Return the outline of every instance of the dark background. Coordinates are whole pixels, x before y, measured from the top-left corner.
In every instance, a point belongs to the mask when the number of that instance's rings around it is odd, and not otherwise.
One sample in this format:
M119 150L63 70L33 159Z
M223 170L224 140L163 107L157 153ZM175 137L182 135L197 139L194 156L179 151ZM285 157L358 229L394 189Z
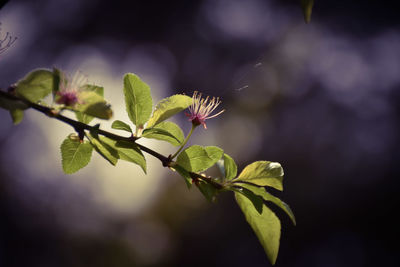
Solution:
M30 20L22 16L13 19L28 28L35 27L28 43L20 35L13 53L13 46L0 59L0 87L4 89L34 68L61 65L58 56L73 47L87 43L105 54L114 66L111 75L121 75L119 65L131 48L140 46L143 51L158 59L166 55L146 47L161 47L173 60L168 93L198 90L211 95L221 96L226 114L209 122L210 131L203 134L205 144L220 146L237 159L240 169L254 160L268 160L280 162L285 169L284 193L275 192L290 205L299 223L294 227L283 213L275 210L282 220L281 246L276 266L397 266L399 232L395 216L399 201L398 186L399 169L398 160L399 142L400 34L398 8L394 1L316 1L311 24L305 25L297 1L228 1L44 1L11 0L1 9L0 20L16 7L23 7ZM14 129L6 112L1 110L0 175L0 266L268 266L267 257L230 194L222 195L216 204L207 204L200 198L193 199L180 180L162 184L155 200L139 214L119 216L94 212L98 209L82 191L70 204L62 205L56 201L61 183L44 183L28 192L15 182L17 175L29 180L30 173L15 171L20 166L18 160L9 166L7 158L31 149L27 146L11 152L9 144L15 131L28 135L33 126L25 121ZM59 211L68 213L70 206L74 207L74 216L67 219L78 221L82 216L101 221L103 226L94 231L73 231L54 218ZM153 223L162 224L169 235L161 254L155 256L159 242ZM138 243L134 246L125 238L127 230ZM208 142L207 134L212 132L215 143ZM48 158L48 164L53 166L58 159ZM246 144L234 148L236 143ZM23 24L34 21L36 25ZM199 207L194 201L203 202Z

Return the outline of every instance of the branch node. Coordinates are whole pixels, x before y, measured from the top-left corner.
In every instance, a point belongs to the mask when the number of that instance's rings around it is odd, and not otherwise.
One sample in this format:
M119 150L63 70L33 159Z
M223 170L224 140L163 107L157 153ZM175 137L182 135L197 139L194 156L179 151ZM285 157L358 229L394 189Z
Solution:
M7 89L7 92L13 95L15 95L16 91L16 86L17 88L16 84L14 84L10 85Z

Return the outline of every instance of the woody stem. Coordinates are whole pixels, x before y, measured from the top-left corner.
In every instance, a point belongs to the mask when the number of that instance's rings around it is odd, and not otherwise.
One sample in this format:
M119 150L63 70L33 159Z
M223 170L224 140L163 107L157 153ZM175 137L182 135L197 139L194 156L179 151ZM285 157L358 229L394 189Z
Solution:
M78 133L86 130L90 132L90 131L94 131L98 134L109 138L113 140L120 141L118 140L135 143L141 150L147 153L160 160L164 167L169 167L171 164L173 158L176 157L186 144L192 134L194 130L198 125L192 125L192 128L178 151L172 157L167 157L147 147L135 142L138 138L133 136L127 137L118 135L98 128L98 127L89 125L69 118L62 115L57 111L52 108L44 106L31 102L12 93L0 90L0 98L24 103L28 107L29 107L46 115L51 118L58 120L67 124L73 127ZM222 189L224 186L213 179L209 177L205 177L197 173L189 172L192 178L193 177L201 179L212 185L218 189Z

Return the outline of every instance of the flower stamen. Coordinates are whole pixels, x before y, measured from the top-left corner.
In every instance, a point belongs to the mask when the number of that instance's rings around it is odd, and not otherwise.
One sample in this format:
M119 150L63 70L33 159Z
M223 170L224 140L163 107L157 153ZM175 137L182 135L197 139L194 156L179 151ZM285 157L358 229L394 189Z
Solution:
M87 76L83 75L80 71L77 71L71 79L62 73L61 73L60 77L59 90L56 95L56 103L61 104L72 107L82 102L79 98L79 94L82 90L83 86L88 83Z
M202 98L202 94L195 91L192 97L193 101L192 105L188 108L190 113L191 114L185 114L189 117L189 121L191 121L193 125L197 126L201 124L202 124L205 129L207 129L207 127L205 121L208 119L213 118L219 115L225 111L226 110L221 110L221 111L215 114L211 115L212 112L218 107L221 102L218 96L217 98L213 97L210 99L209 95L205 98Z

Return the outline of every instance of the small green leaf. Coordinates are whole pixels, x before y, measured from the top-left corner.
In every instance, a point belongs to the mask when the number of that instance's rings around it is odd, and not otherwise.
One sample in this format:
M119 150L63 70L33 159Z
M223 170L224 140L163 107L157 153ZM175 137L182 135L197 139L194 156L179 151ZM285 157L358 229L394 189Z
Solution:
M104 92L104 88L102 87L87 84L82 87L83 92L79 95L80 99L83 103L82 105L78 106L78 110L79 109L83 111L75 111L77 120L83 123L88 124L94 119L94 116L88 115L88 112L91 113L93 108L91 106L97 103L105 103L103 98ZM108 106L103 108L105 109L99 112L101 117L109 119L112 115L112 111ZM89 109L89 111L84 113L85 109ZM88 91L90 93L83 93ZM93 93L96 94L97 95L93 95Z
M106 120L111 118L113 113L110 107L106 102L103 97L94 91L84 91L79 94L79 98L83 102L77 106L76 110L86 115ZM90 117L86 119L77 114L78 119L87 120L91 121Z
M239 206L244 214L247 221L250 225L255 233L264 249L269 260L273 265L275 264L279 249L281 229L280 221L273 211L268 208L267 206L263 205L263 209L261 215L255 208L251 201L246 197L239 193L235 193L236 200Z
M151 114L152 110L152 100L150 92L150 87L144 82L135 74L128 73L124 77L124 91L126 108L128 115L130 119L137 128L143 128L143 126L148 120Z
M104 88L99 86L88 84L85 85L80 88L81 91L86 92L93 92L102 97L103 99L104 95Z
M121 120L117 120L113 122L111 126L114 129L128 131L126 132L132 133L132 130L130 126L124 122L120 121Z
M294 225L296 225L296 222L295 217L292 211L288 205L284 202L266 191L265 188L252 185L243 183L235 183L235 184L240 186L241 187L249 190L255 194L261 197L266 201L274 203L276 205L284 211L289 217Z
M241 187L242 188L236 187L230 187L232 188L228 188L228 189L241 194L248 198L252 203L254 207L260 215L262 213L263 207L263 198L257 195L251 191L245 188Z
M147 129L144 130L142 136L146 138L156 139L159 140L166 141L170 143L175 146L178 146L182 144L184 140L184 136L183 132L180 127L176 124L172 122L166 121L168 122L162 122L156 125L156 127Z
M209 168L215 164L222 156L223 150L217 147L213 146L202 147L197 145L195 145L187 148L178 155L176 163L181 166L188 171L195 172L203 171Z
M204 195L207 200L211 202L215 202L216 200L216 196L218 192L218 191L215 187L208 183L200 180L197 185L200 192Z
M223 155L224 163L224 173L227 180L230 180L236 177L237 173L237 166L233 158L226 154Z
M181 166L177 165L178 166L174 166L173 169L175 170L181 175L185 182L188 188L190 189L192 184L192 179L188 171L187 171L183 168Z
M269 186L279 190L283 190L282 182L284 173L282 168L280 164L276 162L262 161L257 161L245 167L241 173L240 173L239 177L233 180L234 182L238 181L243 182L248 182L260 186Z
M87 115L95 117L101 119L107 120L111 118L113 114L112 109L109 107L111 106L104 101L102 102L94 103L87 106L82 112Z
M30 101L35 103L42 99L52 92L53 86L53 73L50 71L42 69L38 69L40 70L35 70L26 75L24 78L17 83L16 91L17 95L19 95Z
M75 114L78 121L86 124L89 124L94 118L93 116L87 115L81 112L77 111L75 111Z
M159 102L156 106L153 115L149 120L146 128L150 128L169 118L178 113L184 110L191 105L193 101L191 97L184 95L174 95L172 96L164 99Z
M5 98L1 97L0 98L0 107L10 111L17 109L25 110L26 109L30 107L21 101L16 100L12 100L4 97Z
M14 124L15 125L19 124L23 119L24 115L24 114L23 110L17 109L13 109L15 110L10 110L10 114Z
M91 143L95 149L99 154L113 165L115 166L117 164L119 157L118 151L113 148L107 144L102 142L100 139L98 139L94 138L91 134L88 134L89 138Z
M301 0L301 3L303 11L304 19L306 23L309 23L311 21L312 9L314 4L314 0Z
M121 141L115 141L111 139L104 137L100 137L101 143L106 144L116 150L120 159L134 163L140 166L144 172L145 174L146 172L146 162L145 158L140 149L137 145L131 142Z
M61 146L62 163L63 171L67 174L71 174L86 166L90 161L92 153L92 145L88 142L81 143L78 139L72 139L68 136L63 142Z

